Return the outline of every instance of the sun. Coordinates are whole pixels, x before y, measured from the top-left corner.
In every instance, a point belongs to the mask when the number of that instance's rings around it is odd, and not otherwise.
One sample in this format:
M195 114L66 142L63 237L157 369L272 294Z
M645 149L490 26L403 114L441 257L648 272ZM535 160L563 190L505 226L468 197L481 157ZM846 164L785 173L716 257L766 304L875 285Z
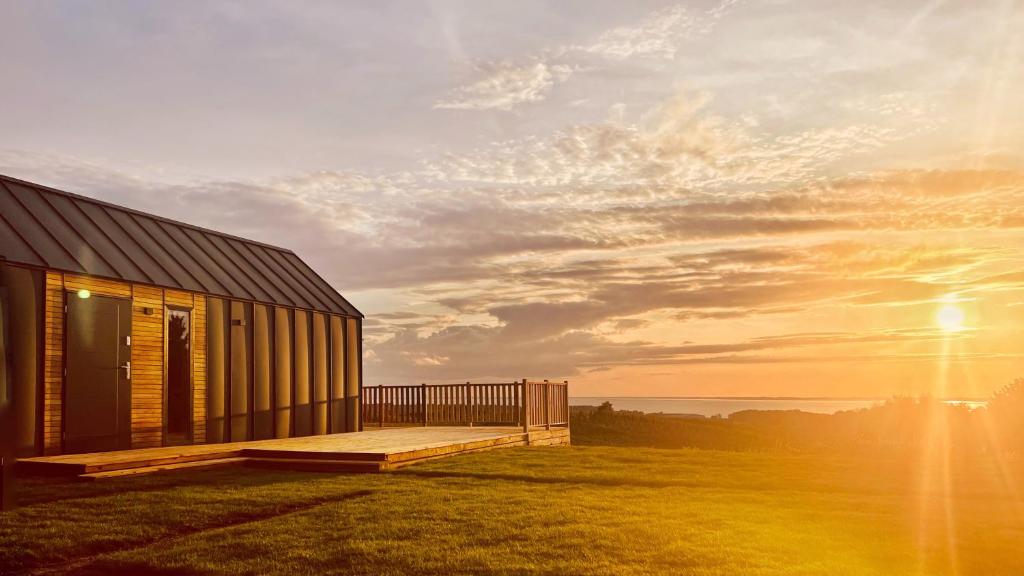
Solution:
M951 304L945 304L940 308L936 314L936 320L941 329L947 332L955 332L964 329L964 312L958 307Z

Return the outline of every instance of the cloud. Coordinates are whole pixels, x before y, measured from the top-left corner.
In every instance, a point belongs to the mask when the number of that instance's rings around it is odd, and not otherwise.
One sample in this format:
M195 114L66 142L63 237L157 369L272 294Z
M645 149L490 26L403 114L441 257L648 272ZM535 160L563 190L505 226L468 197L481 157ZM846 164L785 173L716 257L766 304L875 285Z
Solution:
M601 33L593 43L561 45L543 49L536 55L523 61L496 61L479 63L473 66L473 75L476 79L451 91L447 96L435 102L434 108L462 110L511 110L523 104L545 100L555 85L566 81L577 72L599 65L594 62L595 57L607 64L623 63L632 60L670 60L674 58L682 42L691 38L709 33L715 23L727 13L736 0L728 0L703 14L693 14L680 4L652 13L636 25L616 27Z
M615 61L620 61L636 57L648 57L671 59L675 57L680 41L687 36L706 31L708 26L705 22L705 18L691 13L683 5L677 5L655 12L636 25L616 27L603 33L592 44L572 46L571 50L597 55Z
M500 110L509 110L521 104L543 100L555 84L566 80L574 73L571 66L539 61L525 64L502 63L486 66L481 78L469 85L458 88L446 98L436 102L434 107L440 109L479 110L495 109Z
M531 137L492 143L486 147L425 162L425 170L439 180L467 183L505 185L648 188L652 186L715 190L744 186L754 189L770 186L796 185L822 178L843 160L899 142L930 129L926 122L909 129L898 128L890 121L878 117L780 135L760 131L745 118L727 118L711 108L711 93L680 91L645 112L637 121L628 122L619 120L571 125L558 130L547 137Z
M762 326L767 316L785 323L797 318L867 315L883 309L920 307L953 292L981 302L1024 290L1022 257L1006 244L1024 225L1024 171L1010 165L992 169L952 162L940 169L877 169L833 175L829 167L900 140L900 131L867 117L860 124L773 134L714 109L711 94L686 92L651 107L632 122L617 120L566 126L549 134L497 143L472 151L433 158L405 172L321 171L263 180L157 179L74 158L0 150L0 171L294 249L368 314L366 348L375 380L517 377L534 374L559 377L617 365L749 363L786 358L796 363L803 353L824 356L823 347L840 348L831 358L856 357L871 347L894 359L928 357L936 343L933 335L880 336L870 331L852 331L846 336L779 336L772 341L737 331L730 337L688 331L690 326ZM965 332L957 343L984 336ZM915 321L920 326L931 321L924 313Z
M503 327L452 326L425 336L406 330L399 331L395 337L374 347L378 360L392 368L388 375L391 382L464 380L470 374L474 379L491 377L508 379L541 375L558 379L616 366L769 363L813 363L826 356L832 361L865 361L870 357L854 352L845 354L825 351L850 345L926 346L949 337L932 331L907 331L852 333L787 334L726 344L702 344L667 345L641 340L616 341L591 333L576 331L545 339L522 338ZM879 360L904 361L935 360L937 354L926 352L880 354ZM973 357L1005 359L1019 356L980 352ZM969 335L959 334L957 340L969 340Z

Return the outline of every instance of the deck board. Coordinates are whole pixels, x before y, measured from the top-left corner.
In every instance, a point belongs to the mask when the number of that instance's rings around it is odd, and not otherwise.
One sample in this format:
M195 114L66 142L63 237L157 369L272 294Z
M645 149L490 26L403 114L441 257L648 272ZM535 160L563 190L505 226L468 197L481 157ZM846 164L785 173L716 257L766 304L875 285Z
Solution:
M298 469L302 460L327 460L361 462L373 461L381 463L381 469L467 452L532 444L540 445L568 443L568 429L530 431L529 440L519 427L411 427L374 429L358 432L291 438L214 444L136 449L119 451L24 458L19 461L28 471L70 474L84 474L102 471L123 470L221 458L229 459L246 457L257 458L293 459Z

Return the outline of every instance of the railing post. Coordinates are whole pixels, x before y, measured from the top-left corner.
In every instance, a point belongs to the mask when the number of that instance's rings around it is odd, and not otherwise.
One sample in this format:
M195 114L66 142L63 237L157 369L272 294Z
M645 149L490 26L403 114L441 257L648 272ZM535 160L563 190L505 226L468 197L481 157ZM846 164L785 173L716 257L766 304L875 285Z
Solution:
M474 399L473 390L470 382L467 380L466 385L467 418L467 426L471 427L473 426L474 412Z
M528 434L530 425L529 420L529 410L530 402L529 385L527 379L523 377L522 382L522 418L523 432Z
M422 413L422 425L427 427L428 423L428 413L427 390L427 386L425 383L421 383Z
M568 380L563 381L564 387L563 396L564 400L565 418L565 426L568 431L570 429L571 413L569 402L568 385Z
M384 392L383 385L378 385L377 395L378 411L378 419L379 427L383 429L384 421L384 407L383 396Z
M550 423L551 419L550 408L551 401L550 390L550 386L549 382L546 378L544 381L544 409L545 429L550 431Z

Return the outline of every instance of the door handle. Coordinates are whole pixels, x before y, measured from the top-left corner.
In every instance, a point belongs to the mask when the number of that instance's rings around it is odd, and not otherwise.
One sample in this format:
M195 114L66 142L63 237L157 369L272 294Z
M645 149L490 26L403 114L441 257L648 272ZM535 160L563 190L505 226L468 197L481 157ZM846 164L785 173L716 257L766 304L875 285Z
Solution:
M126 372L126 378L127 380L131 380L131 363L130 361L126 361L125 365L119 366L119 369L124 369Z

